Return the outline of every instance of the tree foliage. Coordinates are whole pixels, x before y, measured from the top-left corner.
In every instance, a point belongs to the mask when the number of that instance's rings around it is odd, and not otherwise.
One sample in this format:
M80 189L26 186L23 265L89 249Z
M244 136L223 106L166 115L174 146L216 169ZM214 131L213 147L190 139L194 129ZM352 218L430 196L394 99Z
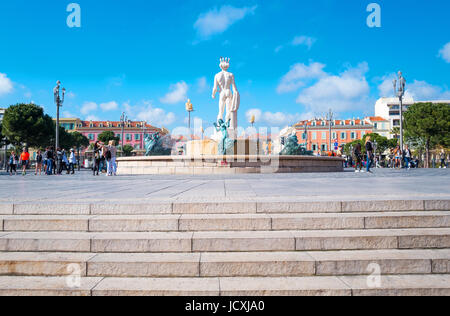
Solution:
M382 154L382 153L386 152L386 150L395 148L399 142L395 139L389 139L376 133L372 133L370 134L366 134L363 138L362 140L356 140L352 142L345 145L344 150L345 154L349 155L352 154L351 148L354 148L358 143L361 144L363 154L365 154L365 143L368 137L370 136L372 142L376 142L377 144L376 150L378 154Z
M88 147L90 143L88 138L80 133L78 132L73 132L71 134L73 141L73 147L78 148L76 149L82 148L86 148Z
M450 105L446 104L418 103L410 107L404 115L405 117L405 137L411 141L419 143L424 143L429 149L437 146L450 147Z
M45 114L43 108L34 104L17 104L11 106L5 111L2 129L2 134L7 137L12 144L17 146L24 145L37 148L48 142L49 135L52 135L54 124L51 117Z
M120 138L118 137L116 137L115 133L112 131L104 131L98 136L98 140L103 143L107 144L109 141L113 140L117 143L116 144L119 142Z
M123 154L126 156L131 156L132 153L134 149L131 145L124 145L123 150Z

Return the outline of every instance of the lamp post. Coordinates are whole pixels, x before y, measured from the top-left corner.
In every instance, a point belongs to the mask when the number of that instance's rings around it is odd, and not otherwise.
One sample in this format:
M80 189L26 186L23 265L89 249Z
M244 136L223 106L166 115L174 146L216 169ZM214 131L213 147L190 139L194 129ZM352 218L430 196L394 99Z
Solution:
M327 118L329 121L329 151L332 152L332 122L334 115L331 109L330 108L328 115L327 113Z
M308 121L305 121L305 132L304 130L305 135L306 151L308 151L308 128L307 130L308 125Z
M188 122L189 133L191 134L191 112L195 111L194 110L193 108L193 104L192 104L190 99L188 99L186 105L186 111L187 111L189 115Z
M128 118L125 113L126 112L123 112L120 119L122 131L121 136L121 141L122 157L124 154L124 128L125 124L128 120Z
M60 107L62 107L64 100L66 89L62 87L62 96L60 96L60 89L61 83L58 79L56 87L55 87L53 91L54 93L54 100L56 104L57 108L56 128L55 141L55 151L57 151L59 147L59 125ZM59 171L59 162L57 158L57 163L56 167L57 167Z
M394 87L394 91L395 95L399 98L400 108L400 147L402 151L403 149L403 98L405 93L406 81L404 77L403 76L401 71L399 71L398 74L398 82L397 79L394 79L393 83ZM398 83L398 87L397 88L397 83Z
M376 140L374 140L373 145L374 143L374 147L375 161L375 168L377 168L377 161L376 161L378 157L377 156L377 152L378 144Z
M60 106L61 108L64 102L64 98L66 90L65 88L62 88L62 98L60 95L60 87L61 83L58 79L56 87L54 89L54 100L56 104L57 108L56 130L56 140L55 144L56 146L55 150L60 147L59 146L59 120Z
M256 119L255 115L252 115L249 122L250 122L250 123L252 127L253 128L256 121Z

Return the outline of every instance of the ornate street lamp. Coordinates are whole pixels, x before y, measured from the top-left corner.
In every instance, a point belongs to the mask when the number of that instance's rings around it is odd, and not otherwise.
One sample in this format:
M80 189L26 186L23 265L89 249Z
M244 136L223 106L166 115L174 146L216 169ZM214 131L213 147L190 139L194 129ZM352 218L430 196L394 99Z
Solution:
M61 83L58 79L56 86L53 91L54 95L54 100L56 104L57 108L56 128L55 147L55 152L58 150L59 146L59 125L60 107L62 107L64 100L66 89L62 87L62 96L60 96L60 89ZM57 170L59 170L59 163L58 159L55 160L57 161L56 166Z
M187 111L189 115L188 124L189 132L191 129L191 112L193 112L194 111L193 106L193 104L192 104L190 99L188 99L186 105L186 111Z
M125 113L126 112L123 112L120 119L122 131L121 141L122 157L124 153L124 131L125 123L128 122L128 118Z
M256 121L256 119L255 115L252 115L249 122L250 122L250 123L252 127L253 128Z
M329 151L332 152L332 123L334 116L334 112L333 114L332 109L330 109L328 115L327 113L327 118L329 122Z
M403 98L405 93L406 83L406 82L405 78L403 76L401 71L399 71L398 74L398 82L397 79L394 79L393 83L394 87L394 91L395 95L399 98L400 108L400 147L402 151L403 149ZM397 88L397 83L398 83L398 87Z
M56 104L57 108L56 130L56 140L55 144L56 146L55 150L60 147L59 146L59 119L60 107L62 107L64 100L66 89L62 87L62 96L60 96L60 89L61 83L58 79L56 87L55 87L53 91L54 93L54 100Z

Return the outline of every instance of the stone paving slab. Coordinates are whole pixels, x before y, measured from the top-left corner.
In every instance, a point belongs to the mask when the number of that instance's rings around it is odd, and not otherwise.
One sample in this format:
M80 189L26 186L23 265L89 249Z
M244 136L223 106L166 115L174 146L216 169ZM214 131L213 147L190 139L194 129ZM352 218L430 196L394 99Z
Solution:
M399 200L426 200L425 208L431 210L444 210L449 208L450 192L448 181L450 169L430 169L402 170L376 169L373 174L357 174L350 172L338 173L235 175L169 176L144 176L94 177L88 172L81 172L73 176L65 176L55 177L27 175L26 177L0 175L0 213L10 213L10 203L18 204L59 202L68 204L73 203L132 203L148 201L152 203L177 202L182 203L194 201L219 202L224 201L285 202L298 201L313 202ZM82 206L77 207L73 206L73 210L83 214L89 214L89 211ZM28 212L26 206L14 207L16 214ZM344 207L357 211L363 205L353 204ZM394 208L400 208L408 206L402 202ZM420 210L425 207L418 205L414 206ZM114 208L102 210L112 212ZM48 191L49 186L54 189Z
M354 296L374 296L378 295L385 296L450 296L450 275L396 275L394 276L381 276L380 286L371 288L367 285L367 277L358 276L350 277L340 277L338 278L350 287Z
M129 279L125 278L105 278L93 291L93 296L179 296L218 296L220 293L219 278L161 278L157 279L153 278L133 278Z
M226 296L312 296L326 296L351 296L351 291L350 287L336 277L305 277L297 278L293 277L291 278L220 278L220 283L221 295Z
M103 278L82 278L81 280L80 287L69 287L67 284L67 277L18 277L2 276L0 279L0 296L91 296L91 291Z

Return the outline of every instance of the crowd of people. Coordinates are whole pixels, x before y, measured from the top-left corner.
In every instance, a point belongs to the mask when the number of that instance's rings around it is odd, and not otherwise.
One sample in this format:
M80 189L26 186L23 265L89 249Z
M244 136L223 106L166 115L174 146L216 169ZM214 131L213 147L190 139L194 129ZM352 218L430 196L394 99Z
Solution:
M40 150L36 151L34 173L36 175L61 175L65 172L67 174L75 174L75 166L79 165L79 160L72 148L68 154L65 149L58 148L54 151L54 147L47 147L43 152ZM117 172L117 166L116 162L117 150L113 140L106 145L99 141L95 143L93 148L94 154L93 175L99 175L106 166L106 176L115 176ZM15 151L12 151L7 162L7 172L11 175L18 175L18 168L24 177L31 166L30 156L28 148L23 148L22 152L19 156Z
M395 148L391 150L389 154L384 157L378 156L374 154L375 147L370 137L367 137L365 145L365 155L361 144L356 144L351 155L347 157L345 164L348 167L354 167L356 172L361 172L365 169L366 172L371 173L371 168L374 167L378 168L407 169L425 167L423 163L427 160L424 153L421 161L419 157L413 155L408 145L406 145L403 151L399 145ZM431 168L447 168L450 160L443 149L438 155L433 155L431 159ZM437 162L436 156L439 156L439 165Z
M99 176L99 172L104 169L105 163L107 168L106 176L115 176L117 172L117 166L116 162L117 152L117 148L115 147L115 143L112 139L107 145L99 141L95 141L93 149L94 153L94 157L93 176Z

